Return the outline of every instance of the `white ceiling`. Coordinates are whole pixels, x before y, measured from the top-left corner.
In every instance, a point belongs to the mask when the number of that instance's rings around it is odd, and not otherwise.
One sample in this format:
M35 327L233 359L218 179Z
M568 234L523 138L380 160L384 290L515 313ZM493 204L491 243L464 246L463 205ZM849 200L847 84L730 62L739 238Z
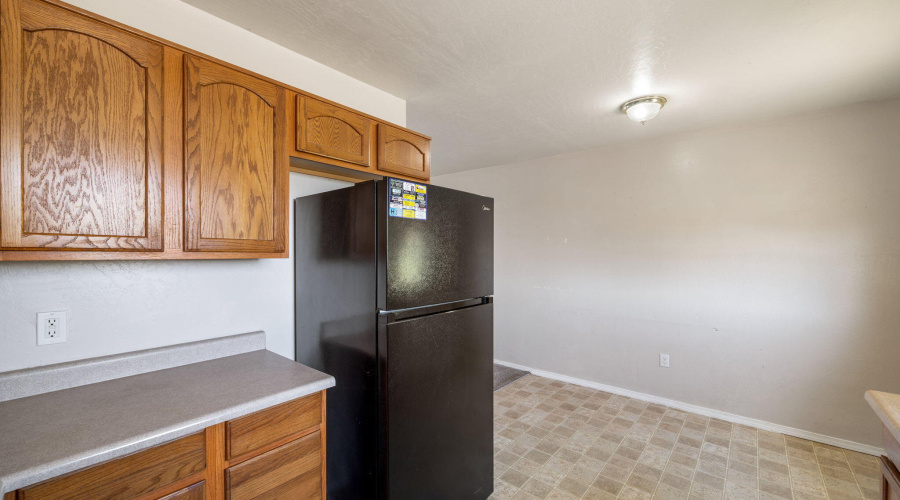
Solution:
M433 136L433 175L600 147L604 145L712 126L768 118L900 95L900 0L302 0L184 0L193 5L331 67L407 100L408 126ZM658 93L670 99L658 118L642 126L629 121L617 109L627 98Z

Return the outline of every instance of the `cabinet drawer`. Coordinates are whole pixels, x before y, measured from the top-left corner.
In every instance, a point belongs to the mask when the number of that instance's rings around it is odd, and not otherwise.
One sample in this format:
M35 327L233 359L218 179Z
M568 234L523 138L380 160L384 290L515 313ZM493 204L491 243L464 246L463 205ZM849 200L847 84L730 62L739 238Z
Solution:
M159 500L203 500L205 497L205 482L201 481L185 488L160 498Z
M21 490L18 497L20 500L43 499L65 500L74 499L125 499L148 493L197 473L205 469L205 441L203 433L199 433L131 455L64 476Z
M365 166L371 166L371 156L372 120L356 113L306 96L297 95L296 149Z
M322 418L322 398L321 393L317 393L264 410L227 422L226 427L226 455L229 460L233 458L264 447L321 424Z
M379 123L378 128L378 169L387 172L405 175L426 180L430 179L430 140L426 138L392 126Z
M231 500L238 500L262 498L285 498L301 500L305 499L322 498L322 452L320 431L316 432L263 454L226 470L226 499Z

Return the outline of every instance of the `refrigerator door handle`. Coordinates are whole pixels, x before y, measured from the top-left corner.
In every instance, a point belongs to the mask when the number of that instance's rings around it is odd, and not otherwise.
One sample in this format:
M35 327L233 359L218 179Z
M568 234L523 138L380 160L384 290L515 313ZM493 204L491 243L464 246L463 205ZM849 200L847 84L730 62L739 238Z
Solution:
M493 296L489 296L428 306L390 311L379 310L379 320L388 323L435 314L476 306L493 303Z

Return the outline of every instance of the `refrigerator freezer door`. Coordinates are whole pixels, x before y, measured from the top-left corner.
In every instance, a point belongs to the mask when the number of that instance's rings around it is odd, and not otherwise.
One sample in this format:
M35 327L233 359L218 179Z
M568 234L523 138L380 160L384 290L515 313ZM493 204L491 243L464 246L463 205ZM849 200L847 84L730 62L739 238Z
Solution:
M391 196L397 196L392 191L391 178L378 182L379 214L379 281L378 308L384 310L406 309L493 295L493 199L437 186L420 184L426 202L425 219L406 218L390 216L388 207Z
M430 499L435 500L486 499L493 490L493 440L492 362L493 356L492 303L389 323L383 317L379 329L378 353L381 394L382 429L380 498L395 500Z

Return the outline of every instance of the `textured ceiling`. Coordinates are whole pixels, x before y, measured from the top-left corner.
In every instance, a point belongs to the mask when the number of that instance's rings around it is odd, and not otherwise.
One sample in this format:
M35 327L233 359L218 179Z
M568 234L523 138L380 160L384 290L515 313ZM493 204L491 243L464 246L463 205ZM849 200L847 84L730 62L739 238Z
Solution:
M433 136L433 171L434 175L587 149L614 143L718 125L770 118L852 103L900 95L900 0L300 0L185 0L195 6L333 68L407 100L408 126ZM624 100L653 92L670 98L659 117L643 126L629 121L617 109Z

